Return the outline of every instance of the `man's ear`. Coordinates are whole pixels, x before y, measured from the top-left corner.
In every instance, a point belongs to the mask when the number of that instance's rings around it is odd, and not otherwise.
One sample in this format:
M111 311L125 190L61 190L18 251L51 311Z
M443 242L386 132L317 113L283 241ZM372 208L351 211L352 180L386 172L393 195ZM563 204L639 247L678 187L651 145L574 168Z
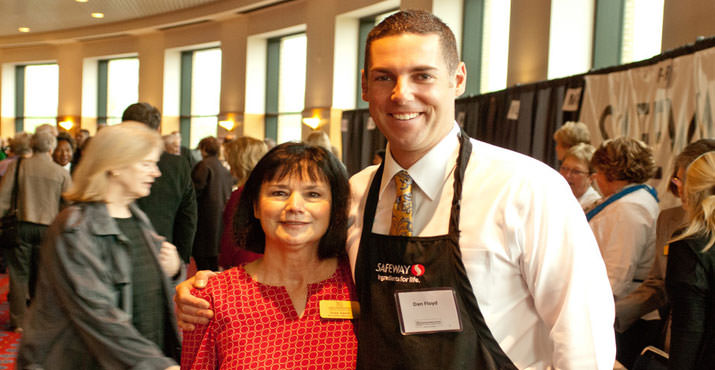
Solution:
M365 69L361 69L361 86L362 96L362 100L367 102L367 78L366 74Z
M456 69L454 79L455 77L455 97L459 97L465 92L466 88L466 83L467 75L466 66L464 62L460 62Z

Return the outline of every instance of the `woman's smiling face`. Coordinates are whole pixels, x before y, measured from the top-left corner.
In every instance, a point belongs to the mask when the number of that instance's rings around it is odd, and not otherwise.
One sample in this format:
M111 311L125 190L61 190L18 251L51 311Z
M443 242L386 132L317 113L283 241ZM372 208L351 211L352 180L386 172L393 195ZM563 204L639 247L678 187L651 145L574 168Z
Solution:
M296 175L289 175L282 179L264 182L261 187L258 203L254 206L254 215L260 222L265 235L266 250L277 247L287 247L293 249L308 247L314 248L316 254L319 243L328 228L330 221L332 197L330 186L325 180L312 181L306 174L302 176Z

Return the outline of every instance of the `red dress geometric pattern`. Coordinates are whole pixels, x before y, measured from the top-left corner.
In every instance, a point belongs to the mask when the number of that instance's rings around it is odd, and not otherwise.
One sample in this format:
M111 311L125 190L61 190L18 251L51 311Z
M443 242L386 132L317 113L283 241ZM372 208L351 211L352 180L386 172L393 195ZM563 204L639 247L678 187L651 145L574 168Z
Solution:
M308 299L303 316L299 318L285 288L265 285L254 281L242 266L230 269L209 280L207 287L201 290L194 290L192 294L207 300L212 304L215 315L209 324L197 326L194 331L184 332L181 369L354 369L356 364L357 346L353 322L349 320L321 319L319 313L319 300L345 300L356 301L350 270L347 263L341 263L334 274L328 279L308 286Z

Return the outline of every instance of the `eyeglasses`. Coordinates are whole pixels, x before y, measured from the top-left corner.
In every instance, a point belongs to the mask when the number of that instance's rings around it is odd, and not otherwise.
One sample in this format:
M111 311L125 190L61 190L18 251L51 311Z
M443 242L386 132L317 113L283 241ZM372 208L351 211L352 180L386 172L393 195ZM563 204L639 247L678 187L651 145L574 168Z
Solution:
M564 166L559 167L559 172L563 175L589 175L589 172L583 171L577 169Z

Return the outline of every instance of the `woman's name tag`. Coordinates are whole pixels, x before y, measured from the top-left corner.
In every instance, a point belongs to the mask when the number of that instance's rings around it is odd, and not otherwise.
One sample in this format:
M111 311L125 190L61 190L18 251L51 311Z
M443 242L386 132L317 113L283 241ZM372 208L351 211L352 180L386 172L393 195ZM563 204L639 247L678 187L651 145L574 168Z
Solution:
M452 288L437 288L433 289L413 290L395 292L395 297L400 325L402 335L424 334L440 332L462 332L462 325L459 310L456 299L456 294Z
M359 306L358 302L337 300L321 300L319 303L320 317L324 319L351 319L356 318L359 314Z

